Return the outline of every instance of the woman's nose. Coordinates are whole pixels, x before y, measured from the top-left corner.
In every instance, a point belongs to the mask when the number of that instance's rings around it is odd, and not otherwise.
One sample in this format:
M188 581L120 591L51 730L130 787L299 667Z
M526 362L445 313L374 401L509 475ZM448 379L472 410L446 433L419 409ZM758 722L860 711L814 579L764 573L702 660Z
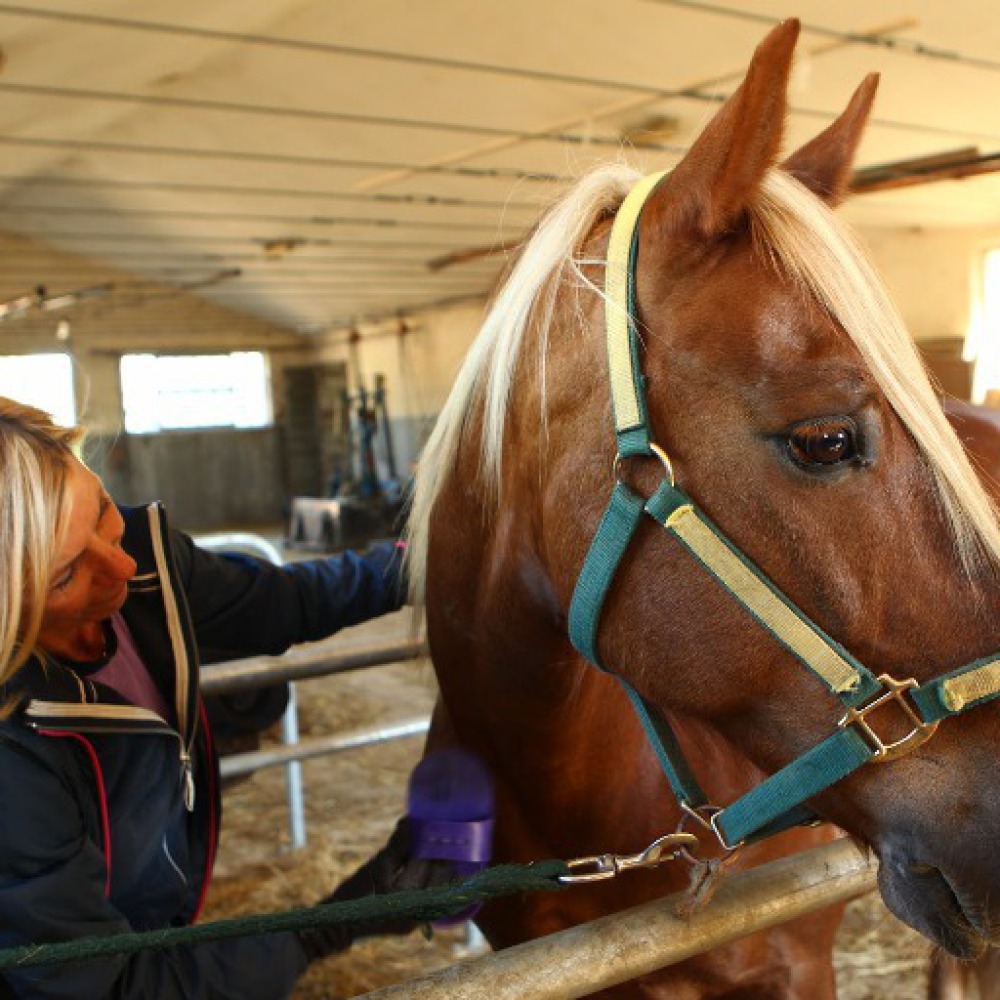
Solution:
M121 549L123 577L126 581L132 579L135 575L137 571L137 562L130 556Z
M99 574L107 578L116 581L126 582L134 576L137 570L137 562L117 544L113 545L104 545L101 555Z

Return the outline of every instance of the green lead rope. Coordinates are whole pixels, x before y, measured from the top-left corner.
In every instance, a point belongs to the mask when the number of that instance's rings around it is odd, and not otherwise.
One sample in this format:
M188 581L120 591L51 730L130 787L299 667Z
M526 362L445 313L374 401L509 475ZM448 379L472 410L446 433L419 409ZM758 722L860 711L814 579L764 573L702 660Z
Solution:
M276 913L223 920L197 925L142 932L84 937L65 942L29 945L0 950L0 970L57 964L131 954L148 949L160 949L239 937L298 931L320 927L348 924L359 928L393 918L429 921L455 915L474 903L518 893L560 890L568 888L558 880L570 874L570 868L561 860L548 860L526 865L500 865L485 870L463 881L433 889L413 889Z

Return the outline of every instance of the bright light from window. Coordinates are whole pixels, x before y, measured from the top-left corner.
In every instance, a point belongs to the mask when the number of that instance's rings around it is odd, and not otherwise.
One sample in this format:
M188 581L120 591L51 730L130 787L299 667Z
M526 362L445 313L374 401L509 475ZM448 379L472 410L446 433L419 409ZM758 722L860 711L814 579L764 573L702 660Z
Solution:
M219 427L245 428L266 426L271 423L268 368L265 356L259 352L235 352L230 354L165 356L147 354L125 355L121 361L121 379L125 429L130 433L150 433L164 430Z
M973 380L972 399L977 402L983 401L990 390L1000 388L1000 249L987 251L983 260L981 298L974 315L966 341L964 356L966 360L975 362Z
M0 395L38 408L50 414L57 423L63 426L73 426L76 421L76 413L72 362L69 355L61 353L0 356Z

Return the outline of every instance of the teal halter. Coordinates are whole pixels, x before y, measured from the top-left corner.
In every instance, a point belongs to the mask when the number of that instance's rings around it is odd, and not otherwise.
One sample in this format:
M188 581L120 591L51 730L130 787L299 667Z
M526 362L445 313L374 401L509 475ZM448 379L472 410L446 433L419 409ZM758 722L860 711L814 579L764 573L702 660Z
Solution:
M924 684L875 675L807 617L676 487L668 456L651 440L635 322L635 277L640 213L664 173L642 179L625 198L613 225L606 264L605 299L608 361L617 440L616 480L611 497L578 578L570 607L569 630L574 647L591 662L605 671L596 649L601 613L611 582L644 514L650 517L673 535L726 591L844 705L845 713L834 733L724 809L709 805L669 725L657 709L620 677L684 812L704 816L721 843L727 850L816 818L804 802L867 763L899 758L930 739L940 721L1000 696L1000 654L971 663ZM648 500L638 495L617 477L619 462L633 457L655 457L664 464L664 478ZM892 700L913 724L910 734L893 743L883 742L868 720L869 714Z

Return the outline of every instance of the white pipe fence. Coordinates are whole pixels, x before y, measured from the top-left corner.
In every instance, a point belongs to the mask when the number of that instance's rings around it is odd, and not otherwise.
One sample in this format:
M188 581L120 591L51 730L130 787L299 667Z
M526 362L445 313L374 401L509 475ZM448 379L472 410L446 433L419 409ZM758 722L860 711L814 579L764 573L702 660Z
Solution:
M201 690L203 694L227 692L304 678L312 678L415 659L426 654L421 638L398 637L382 643L370 645L328 643L294 648L279 657L256 657L205 666L201 670ZM300 763L304 759L413 736L426 732L430 725L427 718L407 719L373 728L315 740L301 741L299 737L296 684L290 683L290 701L282 719L283 748L228 755L221 760L221 773L224 778L247 774L264 767L282 765L286 767L286 791L288 803L290 844L293 849L305 847L307 840L303 780Z
M260 656L203 666L201 670L201 689L203 693L221 693L281 682L319 677L359 669L419 658L427 654L422 637L411 638L402 634L376 644L340 643L337 639L331 642L295 647L278 657Z
M332 736L300 741L294 744L265 750L227 755L221 762L221 772L224 779L251 773L264 768L283 765L294 760L302 760L423 734L428 732L430 721L427 716L378 726L360 729Z

